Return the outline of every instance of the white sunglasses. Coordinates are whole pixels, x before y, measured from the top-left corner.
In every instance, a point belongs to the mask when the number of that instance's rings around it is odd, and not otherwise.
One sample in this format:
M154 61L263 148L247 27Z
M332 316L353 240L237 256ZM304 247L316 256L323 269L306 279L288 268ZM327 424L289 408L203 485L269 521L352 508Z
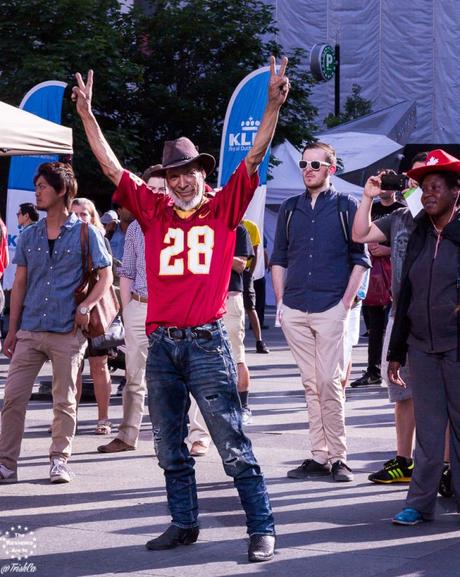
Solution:
M298 165L301 170L305 170L310 166L312 170L316 171L320 170L321 166L331 167L331 163L323 162L324 161L314 160L310 161L302 159L298 161Z

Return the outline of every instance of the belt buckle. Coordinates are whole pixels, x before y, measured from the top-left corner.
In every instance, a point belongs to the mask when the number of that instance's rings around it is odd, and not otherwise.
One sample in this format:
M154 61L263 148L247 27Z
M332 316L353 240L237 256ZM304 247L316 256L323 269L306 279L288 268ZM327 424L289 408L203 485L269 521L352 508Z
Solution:
M210 330L200 328L196 328L192 330L192 335L194 338L208 340L212 340L212 334Z
M174 326L175 327L165 327L166 329L167 336L172 340L177 340L177 335L176 337L171 333L175 333L173 332L180 330L178 327Z

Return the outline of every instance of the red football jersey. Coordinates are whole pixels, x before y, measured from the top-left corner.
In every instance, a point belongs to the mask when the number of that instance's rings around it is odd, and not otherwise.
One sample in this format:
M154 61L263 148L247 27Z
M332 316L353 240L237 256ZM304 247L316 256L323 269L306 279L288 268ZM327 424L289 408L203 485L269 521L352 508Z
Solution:
M243 160L230 180L215 197L211 198L190 216L184 219L177 214L168 195L152 193L141 179L125 170L112 200L131 211L139 222L145 235L145 248L148 300L146 327L147 335L160 326L192 327L215 321L224 315L235 242L235 232L258 185L258 175L249 176Z

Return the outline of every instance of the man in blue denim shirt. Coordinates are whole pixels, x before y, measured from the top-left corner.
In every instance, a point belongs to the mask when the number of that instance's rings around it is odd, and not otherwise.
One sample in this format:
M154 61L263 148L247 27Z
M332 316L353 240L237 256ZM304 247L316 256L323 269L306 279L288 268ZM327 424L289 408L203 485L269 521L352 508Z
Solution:
M35 379L45 361L50 360L53 367L53 381L52 388L54 417L52 429L50 480L55 483L70 482L70 471L66 464L69 457L76 424L76 382L87 341L82 331L88 328L90 311L112 283L111 258L106 250L101 235L89 226L89 245L94 268L99 270L99 279L92 291L77 309L74 294L82 279L81 222L74 214L69 214L69 208L78 188L71 165L57 162L41 164L34 179L36 192L37 208L47 212L46 218L24 230L18 241L14 262L17 267L11 298L9 331L4 343L4 354L12 359L6 383L0 435L0 483L17 482L17 466L23 433L27 405Z
M278 308L279 321L300 370L309 412L309 426L312 456L295 469L288 472L288 477L302 479L331 475L334 481L351 481L354 477L346 462L346 448L343 393L341 383L344 360L344 335L350 310L366 269L371 265L364 245L351 243L351 225L358 203L349 196L346 212L350 227L344 229L341 223L341 210L338 193L331 187L330 178L336 169L336 157L334 149L325 143L316 142L306 146L299 164L307 191L299 197L287 223L286 204L282 205L279 212L272 262L272 277Z

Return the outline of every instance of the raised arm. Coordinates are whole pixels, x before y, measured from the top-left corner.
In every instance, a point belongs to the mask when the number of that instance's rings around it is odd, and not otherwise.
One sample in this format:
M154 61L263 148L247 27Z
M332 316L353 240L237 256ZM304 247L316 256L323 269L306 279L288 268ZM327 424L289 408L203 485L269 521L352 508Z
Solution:
M268 96L268 100L261 123L254 142L245 159L247 170L249 175L254 174L262 161L272 140L277 125L280 108L286 100L290 86L288 78L285 76L285 72L288 60L285 56L282 61L277 75L275 67L276 61L272 55L270 62L270 75Z
M354 218L352 230L352 238L354 242L362 243L377 242L383 242L387 240L384 234L371 220L371 211L373 199L381 193L379 176L371 176L367 181L365 185L362 198Z
M122 178L123 168L114 153L104 136L93 113L91 104L93 83L93 71L89 70L86 82L85 84L80 73L76 73L77 86L74 86L72 92L72 99L76 104L76 109L82 121L89 144L102 169L103 173L117 186Z

